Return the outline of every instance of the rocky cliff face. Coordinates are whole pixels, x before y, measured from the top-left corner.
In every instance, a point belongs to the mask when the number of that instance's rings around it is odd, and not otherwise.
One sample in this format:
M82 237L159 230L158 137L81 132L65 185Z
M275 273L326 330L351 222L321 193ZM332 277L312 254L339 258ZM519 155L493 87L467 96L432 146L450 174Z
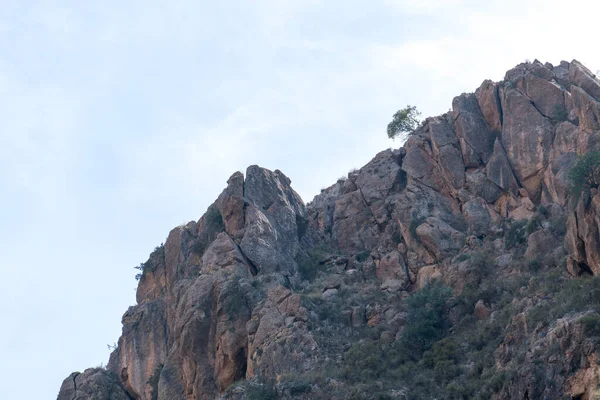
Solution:
M326 189L306 206L283 173L254 166L230 176L228 185L199 221L175 228L142 266L136 304L123 315L123 332L106 370L89 370L66 378L58 399L132 399L141 400L242 398L524 398L592 398L600 381L596 349L599 322L600 286L593 277L600 271L600 195L594 190L583 194L576 204L570 197L568 174L580 154L600 150L600 81L577 61L556 66L535 61L512 68L501 83L486 81L473 93L456 96L449 113L425 120L400 149L383 151L364 167ZM439 321L419 331L423 320L414 319L416 295L429 293L440 284L452 289L452 295L444 301ZM420 354L407 355L410 336L421 343ZM432 298L422 297L424 309L434 310Z

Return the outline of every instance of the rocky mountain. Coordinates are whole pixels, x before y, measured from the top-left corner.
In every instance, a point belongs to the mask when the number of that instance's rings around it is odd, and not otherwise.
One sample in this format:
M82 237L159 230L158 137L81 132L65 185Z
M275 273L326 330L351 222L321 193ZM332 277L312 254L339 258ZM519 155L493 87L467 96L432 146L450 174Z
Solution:
M600 195L595 187L572 197L569 173L581 155L600 150L600 81L578 61L544 64L536 61L511 68L501 82L486 81L474 92L456 97L448 114L426 119L400 149L381 151L365 166L327 188L305 205L283 173L254 166L232 175L222 193L199 220L175 228L140 268L137 303L124 313L122 335L106 369L89 369L65 378L57 400L354 399L600 399L600 279Z

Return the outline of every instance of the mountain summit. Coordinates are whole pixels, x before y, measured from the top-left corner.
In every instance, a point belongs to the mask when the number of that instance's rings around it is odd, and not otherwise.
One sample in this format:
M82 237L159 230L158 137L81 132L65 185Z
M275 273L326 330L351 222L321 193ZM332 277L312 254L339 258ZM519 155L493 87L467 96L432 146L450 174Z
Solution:
M65 378L57 400L356 399L518 399L595 398L600 380L600 253L600 196L593 184L573 196L571 172L583 155L600 151L600 81L578 61L542 64L538 60L511 68L501 82L486 81L474 92L456 97L448 114L426 119L399 149L380 152L365 166L327 188L305 205L284 173L253 166L232 175L222 193L199 220L175 228L140 267L137 302L124 313L122 334L106 369L89 369Z

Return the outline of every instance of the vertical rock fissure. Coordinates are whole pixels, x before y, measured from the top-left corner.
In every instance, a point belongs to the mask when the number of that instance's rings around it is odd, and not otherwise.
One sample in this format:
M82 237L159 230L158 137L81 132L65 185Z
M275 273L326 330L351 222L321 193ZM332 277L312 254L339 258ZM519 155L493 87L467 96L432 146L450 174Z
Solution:
M76 379L79 375L78 373L73 375L73 383L74 391L72 400L75 400L77 396L77 386Z

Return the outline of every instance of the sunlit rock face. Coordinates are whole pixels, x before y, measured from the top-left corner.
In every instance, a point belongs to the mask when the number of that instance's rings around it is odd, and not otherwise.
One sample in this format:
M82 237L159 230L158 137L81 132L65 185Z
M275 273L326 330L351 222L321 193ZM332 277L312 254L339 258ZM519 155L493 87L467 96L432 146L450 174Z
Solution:
M93 369L71 375L63 382L58 399L149 400L244 399L266 379L275 384L278 398L341 399L350 397L349 383L326 378L325 364L343 368L346 353L354 341L330 338L333 327L356 339L361 329L376 329L385 352L400 340L407 318L404 299L438 281L460 293L474 273L464 260L488 242L495 252L494 267L510 269L518 258L540 259L550 254L567 254L565 270L575 277L600 273L600 195L595 191L583 194L576 204L569 194L569 172L580 154L600 150L600 82L576 60L555 66L534 61L511 68L501 82L484 81L474 92L456 97L448 114L426 119L400 149L382 151L364 166L323 190L307 206L292 188L290 179L279 170L272 171L254 165L232 175L222 193L199 220L177 227L143 265L137 291L137 303L122 316L123 333L106 369ZM529 359L522 360L519 384L495 394L498 399L531 398L533 392L550 399L567 395L590 399L600 377L577 317L564 318L545 335L529 330L525 314L514 315L495 354L497 367L510 369L522 350L515 343L561 346L571 355L543 372L556 376L556 386L539 391L527 369ZM532 220L531 230L522 243L522 253L511 248L508 226ZM482 324L497 318L493 304L478 298L472 317ZM311 377L311 383L301 388L285 383L296 376ZM550 221L563 220L562 230L550 225ZM543 209L546 220L535 223ZM575 368L574 356L584 361Z

